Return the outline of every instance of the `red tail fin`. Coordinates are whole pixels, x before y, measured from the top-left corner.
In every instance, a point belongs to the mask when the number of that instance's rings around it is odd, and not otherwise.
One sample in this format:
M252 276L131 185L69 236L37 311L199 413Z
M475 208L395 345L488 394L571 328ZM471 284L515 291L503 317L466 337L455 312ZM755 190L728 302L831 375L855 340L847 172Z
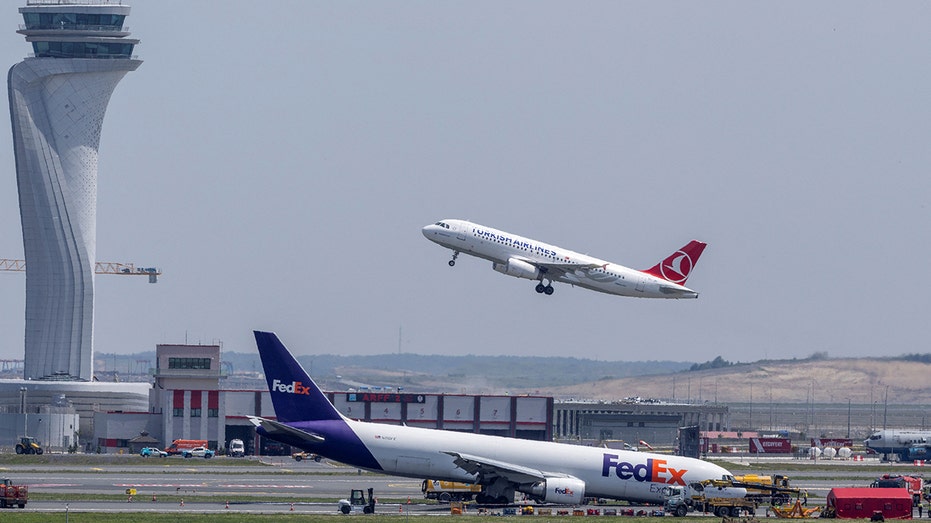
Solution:
M693 239L691 242L662 261L653 267L642 272L655 276L680 285L684 285L690 273L697 263L699 258L707 244Z

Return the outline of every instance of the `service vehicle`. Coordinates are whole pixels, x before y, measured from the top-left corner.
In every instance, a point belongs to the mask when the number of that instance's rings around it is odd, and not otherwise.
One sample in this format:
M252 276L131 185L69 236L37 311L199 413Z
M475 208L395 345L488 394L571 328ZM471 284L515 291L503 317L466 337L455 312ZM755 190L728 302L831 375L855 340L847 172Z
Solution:
M183 454L184 451L199 447L207 447L209 441L205 440L183 439L176 439L171 444L171 445L164 449L168 454L168 455Z
M302 452L297 452L292 454L291 456L295 461L299 462L303 460L311 459L319 463L322 459L322 457L316 454L308 452L300 451Z
M148 457L152 456L159 457L167 457L168 453L160 449L153 447L143 447L140 451L140 455L144 457Z
M229 456L234 457L241 457L245 456L245 449L244 442L240 439L232 439L228 447L227 451Z
M789 476L775 474L771 476L752 474L734 476L734 484L743 487L747 489L747 496L763 503L768 503L774 506L779 506L789 502L792 496L798 497L800 490L790 487Z
M0 478L0 508L15 507L24 508L28 499L28 487L24 485L14 485L10 479L6 478Z
M338 503L338 511L344 514L358 513L369 514L374 514L375 510L375 499L373 493L374 488L368 488L368 500L363 490L359 489L352 490L349 499L341 499Z
M425 499L434 499L442 503L447 503L459 501L470 501L483 491L481 485L456 482L433 480L423 480L422 489Z
M913 500L913 506L918 506L921 502L924 489L923 477L884 474L872 483L869 487L876 488L903 488L907 489Z
M732 481L722 480L708 480L700 482L694 482L684 486L670 486L664 487L663 492L666 498L664 505L664 511L678 517L684 517L689 511L710 512L720 517L739 517L744 510L750 515L754 515L759 501L747 496L747 488L733 486Z
M39 455L43 454L43 449L38 439L34 437L21 437L19 442L15 446L15 450L16 454L34 454Z
M183 451L182 455L184 458L201 457L208 459L213 457L216 452L205 447L197 447L192 449Z

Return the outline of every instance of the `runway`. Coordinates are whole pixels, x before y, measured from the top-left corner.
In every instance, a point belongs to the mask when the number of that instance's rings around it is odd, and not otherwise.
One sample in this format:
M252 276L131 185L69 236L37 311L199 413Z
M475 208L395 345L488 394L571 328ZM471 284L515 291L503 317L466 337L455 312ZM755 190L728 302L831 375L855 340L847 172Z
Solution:
M449 514L449 506L417 503L422 500L421 480L378 475L328 463L298 462L285 458L257 460L243 459L239 464L222 457L211 460L184 460L180 458L148 459L125 457L117 460L102 455L100 461L69 464L66 458L55 464L32 464L27 461L3 466L0 475L29 486L31 499L24 510L54 513L75 512L174 512L221 513L225 512L279 514L294 513L317 514L336 514L337 500L348 497L352 489L374 489L378 513ZM877 475L873 463L868 470L848 465L790 472L794 486L805 489L816 499L822 499L833 486L866 486ZM740 460L765 475L781 468L776 461L754 463ZM108 495L109 501L85 500L90 495ZM127 489L136 489L132 499L126 494Z

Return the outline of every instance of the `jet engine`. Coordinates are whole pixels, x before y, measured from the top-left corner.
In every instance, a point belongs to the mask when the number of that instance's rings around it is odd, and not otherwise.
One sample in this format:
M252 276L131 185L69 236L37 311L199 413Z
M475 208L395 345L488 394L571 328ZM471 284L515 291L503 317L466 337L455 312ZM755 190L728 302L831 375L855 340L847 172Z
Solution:
M585 482L577 478L571 477L565 478L549 478L533 485L530 494L546 502L561 504L580 505L584 496L585 486Z
M498 272L511 276L533 280L539 279L540 275L539 269L535 266L522 260L510 257L506 264L493 263L493 269Z

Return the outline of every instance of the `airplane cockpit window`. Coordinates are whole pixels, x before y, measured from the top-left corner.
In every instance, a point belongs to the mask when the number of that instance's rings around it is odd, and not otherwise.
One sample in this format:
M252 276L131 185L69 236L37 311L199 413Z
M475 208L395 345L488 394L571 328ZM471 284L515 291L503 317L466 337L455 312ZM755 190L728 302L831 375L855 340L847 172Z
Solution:
M881 435L877 434L870 436L870 438L869 439L874 441L877 440L881 439Z
M443 222L436 222L435 225L448 229L451 227L447 224Z

